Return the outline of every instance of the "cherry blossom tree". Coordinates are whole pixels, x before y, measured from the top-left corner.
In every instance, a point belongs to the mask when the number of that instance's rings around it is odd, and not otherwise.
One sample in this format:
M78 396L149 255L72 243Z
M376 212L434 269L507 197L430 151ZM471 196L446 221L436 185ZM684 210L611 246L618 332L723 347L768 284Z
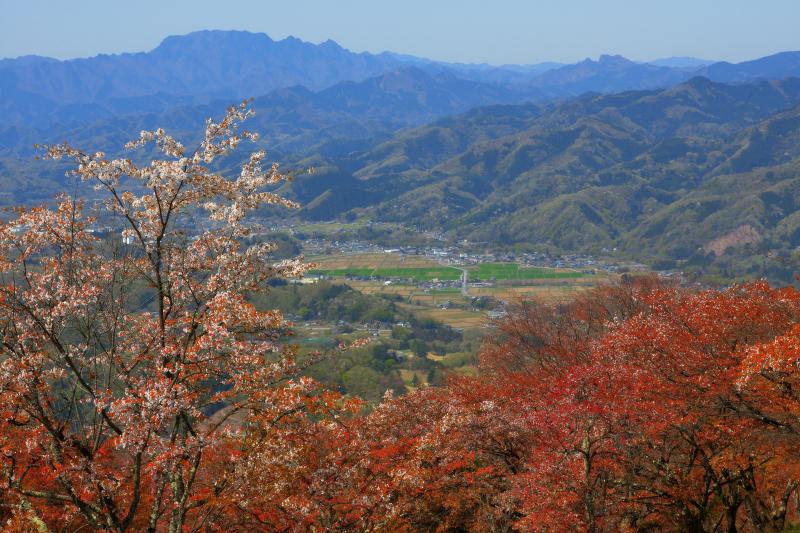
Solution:
M43 147L46 158L70 160L75 166L71 173L92 185L104 199L99 222L87 215L83 202L63 197L57 208L19 209L16 217L0 227L0 327L3 335L0 356L0 450L4 499L15 507L16 519L43 529L50 523L83 525L102 530L182 531L189 524L208 524L224 495L237 489L237 478L251 456L241 451L249 435L266 433L324 400L315 382L299 375L305 363L281 338L289 325L279 312L255 309L246 295L265 290L271 278L300 276L307 267L301 260L269 261L270 245L240 246L250 230L246 215L266 204L293 208L297 205L267 190L288 178L274 165L264 166L266 154L259 150L247 158L236 177L219 174L217 161L256 136L240 126L252 112L246 102L230 108L220 121L208 120L200 146L190 151L162 130L144 131L125 147L131 151L152 145L159 156L142 165L129 158L112 159L63 144ZM123 241L97 238L94 226L118 221L123 227Z

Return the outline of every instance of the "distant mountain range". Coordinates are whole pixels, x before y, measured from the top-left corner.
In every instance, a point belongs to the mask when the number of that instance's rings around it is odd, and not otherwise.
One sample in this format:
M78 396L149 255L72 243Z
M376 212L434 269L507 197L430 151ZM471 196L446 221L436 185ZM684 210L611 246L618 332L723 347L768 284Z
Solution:
M700 74L713 80L742 82L762 78L780 78L800 73L800 53L788 52L738 64L712 63L692 58L669 58L647 63L629 61L619 56L601 56L598 61L587 60L571 65L555 63L498 66L444 63L416 57L386 52L381 54L354 53L329 40L317 45L291 37L276 42L265 34L240 31L201 31L186 35L169 37L151 51L61 61L49 58L32 56L0 60L0 111L8 123L48 128L53 124L70 125L123 114L160 111L178 106L207 103L220 99L228 101L265 95L277 89L300 86L316 92L345 81L360 82L405 67L417 67L433 75L448 74L464 80L501 86L521 99L570 98L588 91L604 92L665 87Z
M483 105L518 102L535 91L529 88L525 94L511 87L461 79L448 72L429 73L413 66L394 70L360 82L346 81L316 92L300 85L276 90L255 99L252 105L257 112L247 126L260 132L265 147L283 152L301 151L323 142L337 140L360 140L392 133L402 128L424 124L446 115L456 114ZM206 117L220 114L231 100L216 100L209 103L176 105L165 110L156 105L146 112L134 113L118 112L106 118L61 121L46 126L20 121L0 129L0 156L32 157L34 143L53 143L68 139L77 144L94 146L112 152L122 146L130 135L143 129L162 127L184 138L200 134ZM64 116L71 116L82 107L65 106Z
M263 33L206 31L166 39L153 51L62 61L33 56L0 61L0 204L42 202L73 184L64 180L61 166L33 161L32 144L64 141L114 154L137 131L161 126L190 143L196 139L206 117L219 115L226 104L253 95L256 115L248 126L262 134L261 145L290 167L316 166L314 177L299 177L284 192L305 204L298 216L309 219L371 219L442 231L454 238L513 246L596 253L610 250L663 266L725 264L729 257L745 257L743 250L789 255L800 239L800 52L786 52L736 64L676 56L644 63L607 55L567 65L552 63L495 66L445 63L392 53L353 53L330 41L317 45L290 38L275 42Z
M142 97L161 93L202 97L238 98L245 95L257 96L285 86L302 85L312 90L318 90L345 80L360 80L375 76L405 63L391 54L352 53L330 40L316 45L291 37L276 42L265 34L239 31L200 31L189 35L168 37L151 52L114 55L99 55L91 58L57 61L47 58L27 57L0 61L2 76L2 90L41 96L58 104L84 104L111 99Z

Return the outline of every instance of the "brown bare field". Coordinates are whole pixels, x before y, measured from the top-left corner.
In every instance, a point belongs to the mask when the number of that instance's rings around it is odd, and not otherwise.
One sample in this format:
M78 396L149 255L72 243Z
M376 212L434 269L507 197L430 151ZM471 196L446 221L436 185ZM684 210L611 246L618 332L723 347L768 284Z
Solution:
M485 327L488 321L488 317L484 312L453 308L449 309L442 309L409 304L398 304L402 307L412 312L418 316L432 318L439 321L454 327L468 329Z
M554 283L549 284L541 283L523 286L506 286L469 288L470 297L488 296L507 301L516 299L535 300L550 303L568 301L572 299L578 294L594 286L589 283ZM413 303L423 305L432 306L448 301L459 302L463 299L459 292L446 293L426 293L422 290L412 285L385 285L381 282L365 281L348 281L347 283L353 288L366 294L394 294L399 295Z
M487 296L507 301L511 301L519 299L528 300L533 300L545 303L554 303L570 301L579 294L595 286L591 283L564 283L552 284L540 283L522 286L471 287L468 294L472 297ZM413 285L401 285L397 284L385 285L381 282L369 281L346 281L352 288L366 294L385 294L398 295L412 303L425 306L434 306L449 301L456 303L462 301L462 295L457 292L439 292L427 293Z
M533 300L545 303L552 303L563 302L571 300L578 294L591 288L591 284L549 284L536 284L538 285L518 286L511 286L470 288L469 292L470 296L488 296L508 301L520 299L527 300Z
M346 283L354 289L365 294L369 294L374 295L379 294L398 295L411 302L423 305L432 306L449 301L461 301L462 297L459 292L435 293L427 293L413 285L405 285L397 284L385 285L381 282L348 280Z
M441 266L435 261L426 257L414 256L404 256L394 253L373 253L367 254L339 255L310 257L308 260L318 265L318 268L326 270L357 268L419 268Z
M413 285L404 285L398 284L384 285L382 282L349 280L345 283L354 289L366 294L398 294L406 298L410 295L416 292L422 292Z

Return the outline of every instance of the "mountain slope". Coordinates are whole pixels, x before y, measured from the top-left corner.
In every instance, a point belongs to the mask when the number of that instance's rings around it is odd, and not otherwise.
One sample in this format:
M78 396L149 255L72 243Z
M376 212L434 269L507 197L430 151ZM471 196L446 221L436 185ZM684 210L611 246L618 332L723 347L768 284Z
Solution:
M460 113L477 106L523 100L525 95L502 87L463 80L448 74L431 75L415 67L407 67L359 82L343 82L317 92L298 86L276 90L255 99L251 105L257 114L249 123L249 127L260 132L267 147L284 151L301 151L322 142L361 139L387 134L405 127L420 125L445 115ZM209 104L177 106L164 111L156 101L150 113L120 113L114 117L66 126L51 125L47 128L14 125L0 131L0 155L30 156L33 143L59 142L66 138L75 143L109 151L117 150L131 133L160 126L183 137L198 134L206 117L218 114L231 101L216 101Z
M290 165L311 152L319 157L341 157L378 145L398 130L426 123L445 115L459 113L480 105L499 102L519 102L525 95L496 86L458 79L449 74L431 75L415 67L394 70L380 76L359 82L344 82L316 93L300 86L277 90L256 99L251 104L256 113L246 126L260 134L259 145L270 151L272 156ZM64 190L67 183L58 167L34 162L34 144L58 143L68 139L73 145L120 155L122 146L138 131L162 127L189 145L196 143L207 117L218 116L231 101L218 101L207 104L183 105L163 111L159 109L146 113L133 113L65 126L52 125L46 128L37 128L25 123L17 123L0 129L0 182L5 193L0 199L0 204L41 202ZM303 165L316 163L309 158Z
M800 79L725 86L700 77L663 91L639 91L608 95L588 95L565 103L485 108L404 133L346 161L333 159L322 165L320 177L298 179L289 192L305 203L305 217L361 216L444 231L453 237L504 245L540 246L595 253L616 247L636 258L654 260L689 260L715 240L748 226L741 234L759 234L759 242L774 242L784 235L788 244L800 238L795 204L800 170ZM789 191L794 197L781 200L781 191Z
M800 52L794 51L787 51L753 60L734 64L726 62L718 62L708 66L696 72L697 75L701 75L720 82L745 82L760 79L781 79L787 77L800 76Z
M648 89L667 86L684 80L686 76L683 70L643 63L632 62L620 56L601 55L597 61L587 59L581 62L546 71L532 80L532 86L563 95L578 95L588 91L601 92L615 92L627 90Z
M27 59L3 62L0 67L3 74L0 89L4 95L13 90L38 95L59 104L96 102L107 98L127 98L162 93L181 95L200 95L230 98L265 93L278 88L301 84L313 90L318 90L345 80L363 80L399 66L403 63L388 55L358 54L345 50L332 41L316 45L291 37L275 42L266 35L241 31L201 31L182 36L168 37L156 48L150 52L114 55L101 55L90 58L61 61Z

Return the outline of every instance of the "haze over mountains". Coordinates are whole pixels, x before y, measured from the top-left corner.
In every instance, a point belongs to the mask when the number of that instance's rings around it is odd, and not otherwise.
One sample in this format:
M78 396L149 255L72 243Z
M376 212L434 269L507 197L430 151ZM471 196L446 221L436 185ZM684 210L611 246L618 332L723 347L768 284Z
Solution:
M716 81L745 81L765 77L781 77L800 73L800 54L789 52L740 64L716 63L706 66L704 61L690 58L670 58L649 64L630 61L618 56L602 56L597 60L587 60L571 65L552 63L501 66L450 64L392 53L352 53L330 40L316 45L291 37L276 42L264 34L239 31L203 31L181 36L168 37L153 51L60 61L36 56L0 60L0 107L7 118L30 121L44 126L124 113L153 111L181 105L264 95L276 89L300 85L312 91L318 91L344 81L361 81L412 65L434 75L445 73L462 79L502 86L524 100L572 96L588 91L606 92L662 87L702 74Z
M37 57L0 60L0 162L1 204L45 201L65 186L57 168L32 162L32 144L69 140L78 146L115 152L137 131L160 126L190 142L208 116L218 115L225 105L253 95L256 116L248 126L262 134L261 144L276 158L295 166L316 165L317 175L299 179L285 192L305 204L298 216L314 219L368 218L439 230L453 238L594 253L615 249L628 256L669 265L710 262L748 246L786 253L799 244L800 134L800 52L786 52L736 64L681 57L642 63L607 55L569 65L554 63L503 66L452 64L392 53L353 53L330 41L317 45L290 38L275 42L263 33L207 31L167 39L150 52L61 61Z

